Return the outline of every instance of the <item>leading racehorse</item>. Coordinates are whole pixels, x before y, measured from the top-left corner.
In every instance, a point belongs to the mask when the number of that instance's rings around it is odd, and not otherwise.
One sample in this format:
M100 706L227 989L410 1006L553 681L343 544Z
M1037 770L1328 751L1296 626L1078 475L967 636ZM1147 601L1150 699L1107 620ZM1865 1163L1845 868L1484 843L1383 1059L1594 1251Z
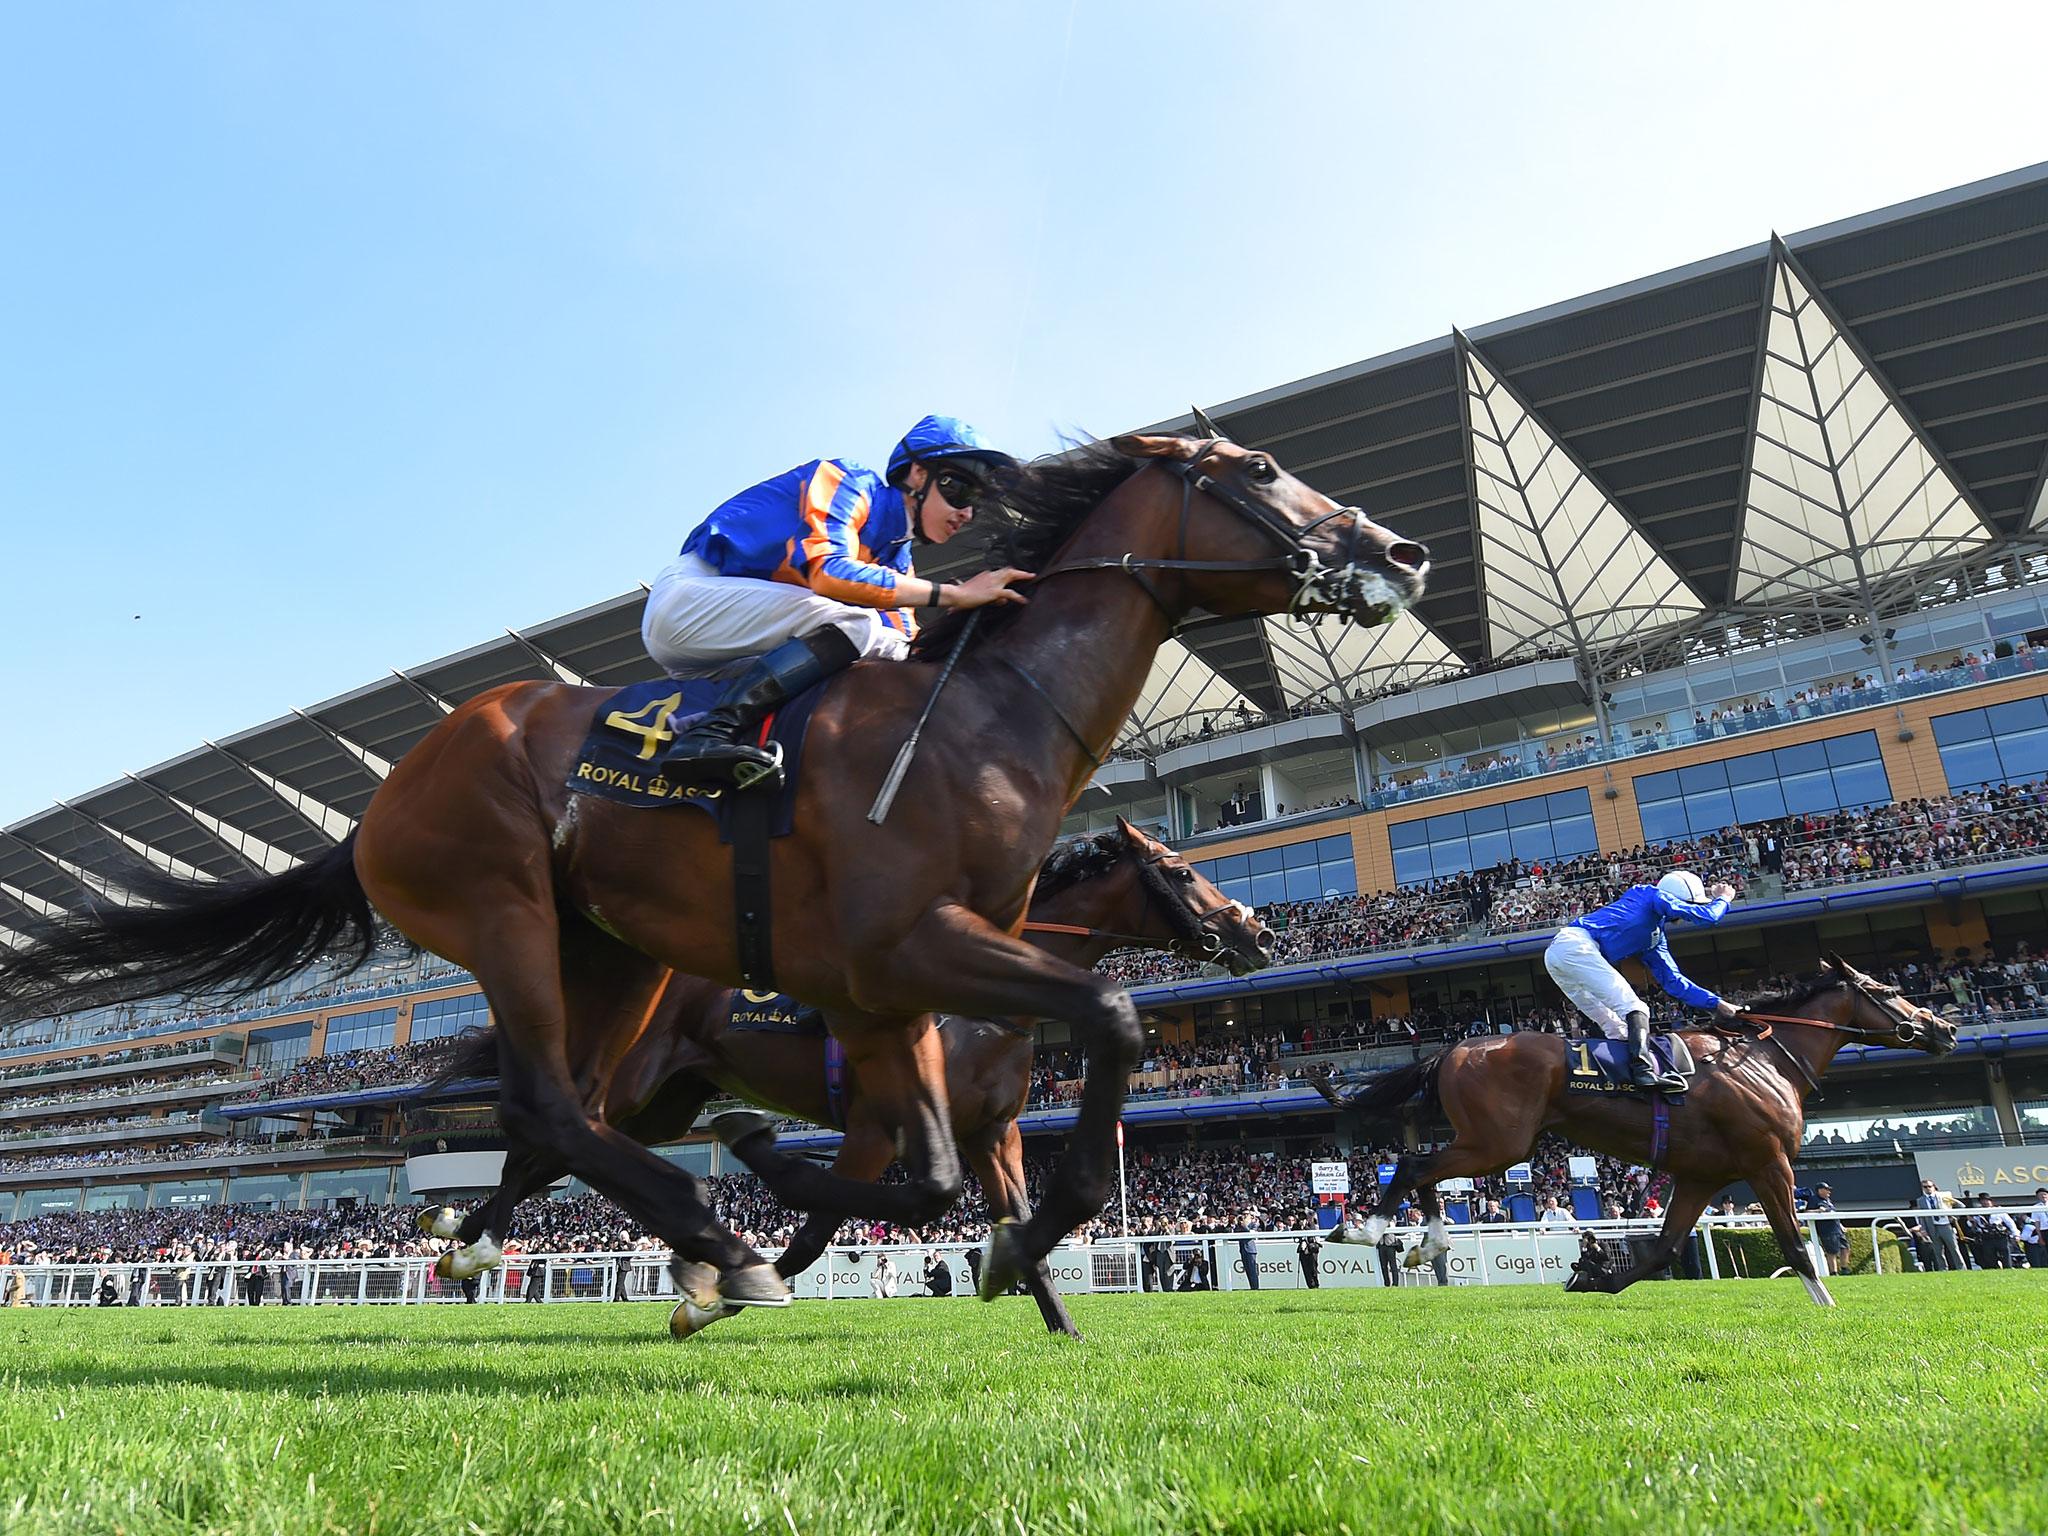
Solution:
M1617 1292L1668 1265L1718 1190L1739 1179L1750 1182L1790 1265L1818 1304L1834 1305L1802 1239L1795 1211L1793 1165L1804 1131L1803 1102L1842 1045L1851 1041L1944 1053L1956 1045L1956 1027L1831 954L1824 977L1792 996L1752 1005L1725 1025L1683 1033L1697 1067L1690 1086L1659 1132L1657 1105L1637 1094L1576 1094L1567 1090L1576 1043L1538 1032L1465 1040L1426 1060L1381 1076L1348 1095L1318 1083L1332 1103L1373 1114L1390 1114L1420 1090L1426 1106L1448 1116L1454 1140L1432 1153L1404 1153L1371 1218L1344 1233L1345 1240L1375 1242L1398 1207L1401 1192L1413 1188L1431 1228L1420 1252L1430 1258L1449 1246L1435 1186L1443 1179L1495 1174L1528 1157L1541 1133L1554 1130L1579 1144L1671 1172L1675 1182L1657 1243L1633 1268L1618 1274L1581 1266L1567 1288Z
M781 937L779 985L822 1010L881 1113L900 1129L907 1185L873 1187L818 1174L797 1183L760 1134L734 1147L791 1204L921 1226L951 1205L962 1184L931 1013L1064 1020L1090 1065L1076 1131L1036 1213L992 1237L983 1290L997 1295L1107 1200L1114 1167L1113 1131L1143 1034L1130 998L1113 981L1049 955L1018 936L1035 876L1065 814L1111 746L1164 639L1189 615L1327 614L1372 625L1388 621L1423 591L1428 553L1286 474L1270 455L1222 440L1141 434L1020 467L1000 489L1016 530L1006 561L1038 572L1028 603L989 618L970 636L943 619L925 635L924 664L862 663L828 684L813 714L793 833L772 845L772 930ZM502 1117L523 1140L557 1147L570 1169L620 1204L682 1257L714 1268L723 1301L781 1305L789 1295L770 1265L712 1218L697 1180L605 1123L611 1072L648 1022L669 971L739 983L731 857L708 816L570 796L565 781L605 691L530 681L502 686L461 705L393 767L351 837L324 857L275 877L162 892L156 906L96 910L0 958L0 1021L69 1011L90 1002L249 988L291 973L332 948L368 954L378 913L411 941L469 970L482 986L500 1030ZM957 638L958 667L886 827L865 814Z

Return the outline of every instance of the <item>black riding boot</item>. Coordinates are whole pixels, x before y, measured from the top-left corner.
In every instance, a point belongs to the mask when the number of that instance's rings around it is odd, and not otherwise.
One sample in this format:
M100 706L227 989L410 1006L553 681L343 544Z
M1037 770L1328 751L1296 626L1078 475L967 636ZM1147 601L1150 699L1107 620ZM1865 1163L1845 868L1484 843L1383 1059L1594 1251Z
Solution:
M730 685L717 704L675 739L659 766L666 780L694 788L747 788L767 780L771 788L781 784L782 766L779 745L764 750L742 740L765 716L811 686L852 665L860 651L841 629L829 626L787 642L752 662Z
M1646 1092L1683 1090L1684 1079L1660 1068L1649 1044L1649 1019L1647 1014L1638 1012L1627 1015L1627 1037L1631 1060L1632 1081L1636 1087Z

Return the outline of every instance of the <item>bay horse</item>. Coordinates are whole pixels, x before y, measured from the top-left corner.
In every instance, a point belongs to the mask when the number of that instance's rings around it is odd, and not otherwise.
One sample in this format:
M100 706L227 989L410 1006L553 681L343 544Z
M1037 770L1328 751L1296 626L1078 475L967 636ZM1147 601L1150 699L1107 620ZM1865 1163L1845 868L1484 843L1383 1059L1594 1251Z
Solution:
M1013 530L1003 562L1037 572L1027 602L975 621L956 611L928 627L912 662L862 662L825 684L812 715L792 834L772 843L772 931L782 937L778 986L822 1011L880 1116L899 1130L907 1184L862 1185L777 1153L765 1132L735 1139L734 1150L787 1206L921 1227L951 1206L962 1184L933 1013L1066 1021L1089 1063L1076 1128L1033 1216L995 1229L983 1269L983 1295L998 1295L1104 1204L1113 1186L1114 1132L1143 1032L1124 989L1021 938L1032 883L1066 813L1108 753L1166 637L1191 614L1329 616L1372 625L1389 621L1423 592L1429 553L1285 473L1270 455L1223 440L1222 436L1130 435L1015 467L997 489ZM502 1117L510 1135L558 1149L570 1170L623 1207L679 1257L715 1270L720 1302L786 1306L790 1292L763 1258L715 1220L697 1180L607 1123L612 1072L650 1021L670 971L740 984L730 857L710 817L569 795L565 780L608 690L518 681L460 704L393 767L350 836L329 853L277 876L158 889L152 906L96 907L0 955L0 1023L144 997L249 991L335 951L359 964L376 946L377 918L478 979L498 1026ZM876 789L932 692L941 657L957 669L885 827L867 820Z
M1334 1104L1370 1114L1390 1114L1420 1091L1425 1110L1445 1114L1454 1132L1451 1143L1431 1153L1404 1153L1368 1221L1343 1228L1339 1240L1374 1243L1398 1209L1401 1191L1413 1188L1430 1228L1420 1251L1426 1261L1449 1247L1436 1187L1442 1179L1492 1175L1528 1158L1542 1132L1555 1131L1581 1145L1671 1173L1675 1182L1656 1243L1641 1261L1621 1273L1580 1266L1567 1284L1568 1290L1618 1292L1669 1265L1718 1190L1739 1179L1750 1183L1790 1265L1818 1305L1834 1305L1804 1242L1795 1212L1793 1163L1804 1134L1804 1101L1843 1044L1853 1041L1944 1054L1956 1045L1955 1026L1831 954L1821 977L1795 994L1751 1005L1720 1026L1682 1032L1697 1067L1682 1102L1668 1108L1668 1151L1656 1157L1653 1105L1641 1094L1585 1094L1566 1091L1575 1042L1535 1032L1469 1039L1345 1094L1321 1079L1317 1085Z
M876 1180L895 1158L894 1129L872 1113L856 1073L836 1095L829 1084L825 1038L729 1027L740 992L695 978L674 976L649 1027L626 1055L613 1079L607 1115L614 1126L648 1147L673 1142L689 1134L706 1104L723 1092L796 1118L844 1129L832 1171L853 1179ZM1092 967L1113 949L1153 949L1223 965L1240 977L1270 965L1275 938L1251 909L1228 897L1172 850L1120 817L1116 829L1060 843L1041 871L1024 931L1031 942L1077 965ZM978 1179L993 1217L1021 1220L1029 1215L1019 1117L1030 1099L1034 1050L1031 1031L1012 1022L944 1017L939 1020L953 1133ZM509 1150L499 1188L465 1217L447 1206L421 1212L419 1227L429 1236L460 1239L464 1247L442 1254L436 1268L444 1278L465 1279L498 1264L516 1206L563 1175L559 1154L521 1145ZM811 1215L774 1263L786 1279L808 1270L829 1244L839 1223L829 1216ZM1050 1331L1079 1336L1042 1260L1023 1279ZM486 1031L464 1041L443 1080L494 1070L496 1039ZM671 1329L682 1337L726 1314L682 1302L675 1309Z

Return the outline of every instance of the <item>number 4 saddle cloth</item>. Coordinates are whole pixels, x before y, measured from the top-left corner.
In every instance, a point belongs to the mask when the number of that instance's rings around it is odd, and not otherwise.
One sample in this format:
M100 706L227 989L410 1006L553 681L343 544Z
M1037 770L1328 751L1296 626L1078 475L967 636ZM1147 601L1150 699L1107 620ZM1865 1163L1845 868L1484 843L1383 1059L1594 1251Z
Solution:
M1587 1093L1639 1093L1632 1080L1630 1057L1626 1040L1576 1039L1567 1042L1567 1091ZM1675 1072L1689 1083L1696 1067L1690 1049L1676 1033L1651 1033L1650 1047L1661 1069ZM1674 1099L1682 1095L1683 1089L1665 1095Z
M662 778L657 764L678 731L716 702L725 685L715 680L663 680L626 686L601 702L566 782L570 792L643 808L690 804L716 817L723 842L731 840L728 824L729 797L717 790L695 791ZM791 830L803 743L820 688L811 688L786 704L761 725L759 744L780 743L785 771L771 825L771 836L784 836Z

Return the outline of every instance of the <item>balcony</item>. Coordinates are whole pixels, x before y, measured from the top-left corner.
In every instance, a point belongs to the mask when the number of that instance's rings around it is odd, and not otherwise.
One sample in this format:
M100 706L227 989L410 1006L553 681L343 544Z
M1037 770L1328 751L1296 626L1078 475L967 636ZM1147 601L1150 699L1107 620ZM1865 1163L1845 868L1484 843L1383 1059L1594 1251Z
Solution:
M20 1122L66 1115L96 1114L221 1098L260 1080L260 1072L242 1072L186 1083L174 1083L141 1092L69 1097L55 1101L22 1103L12 1098L0 1099L0 1123Z

